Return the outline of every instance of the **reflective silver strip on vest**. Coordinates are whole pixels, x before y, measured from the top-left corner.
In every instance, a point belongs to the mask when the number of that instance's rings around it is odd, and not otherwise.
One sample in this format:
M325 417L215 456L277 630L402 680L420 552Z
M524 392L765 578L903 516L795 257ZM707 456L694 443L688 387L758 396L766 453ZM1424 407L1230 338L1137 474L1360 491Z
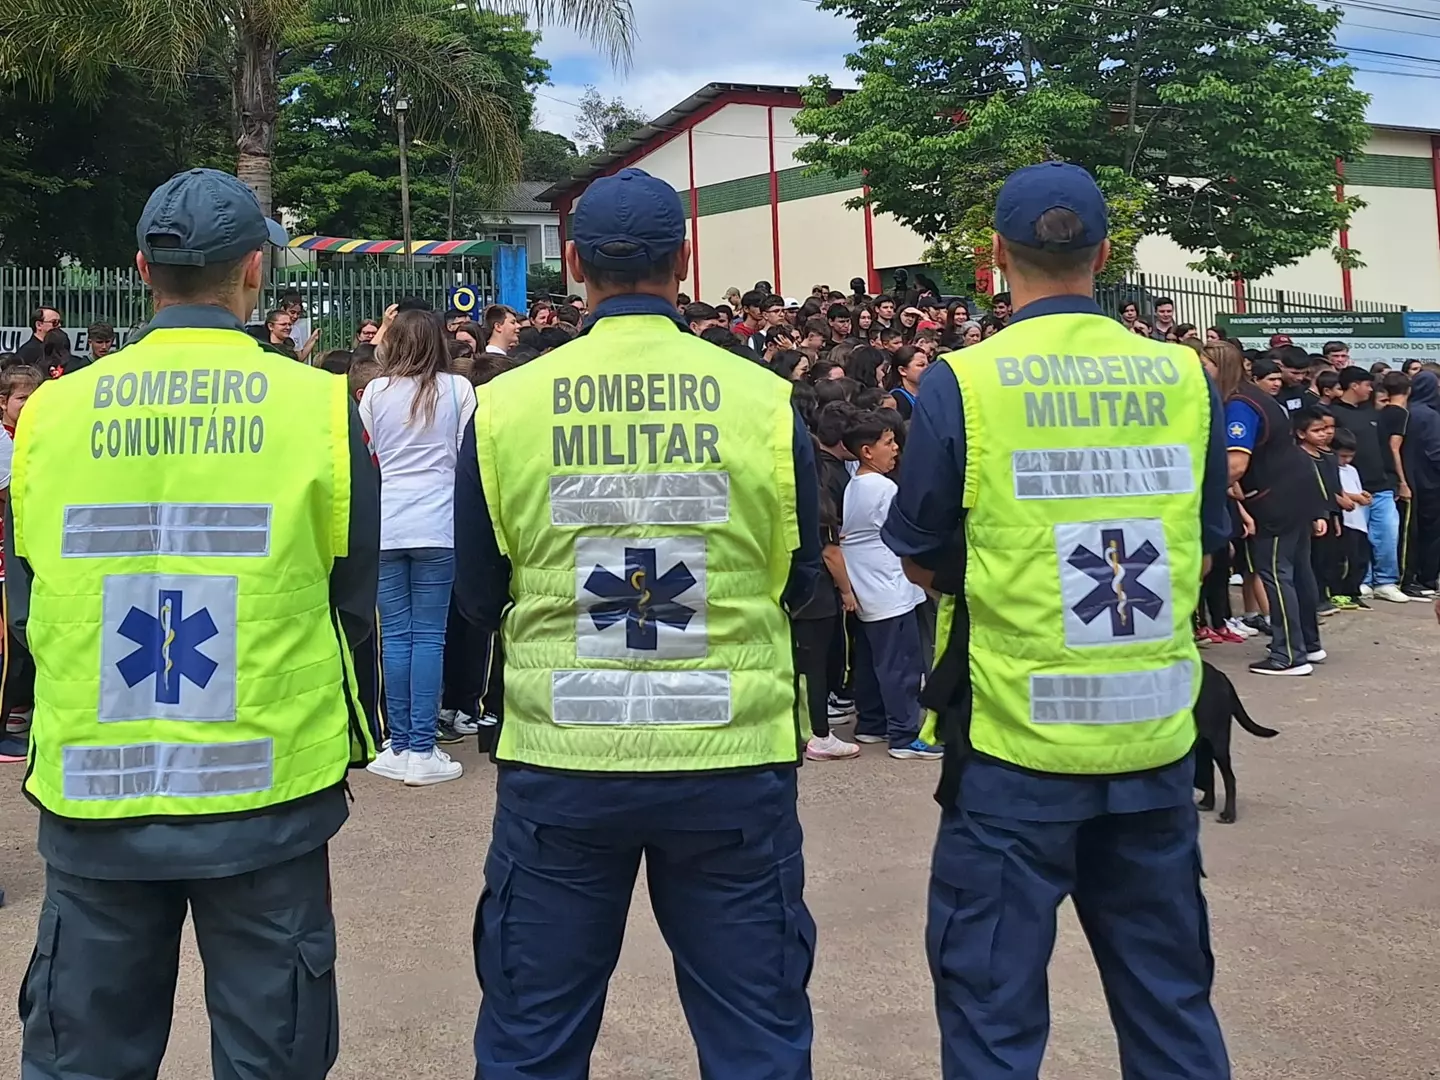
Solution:
M552 679L552 715L558 725L632 726L657 725L722 726L731 722L730 673L723 671L555 670Z
M1192 492L1195 486L1190 448L1183 444L1137 447L1098 447L1063 449L1019 450L1012 453L1015 497L1019 499L1082 498L1180 494Z
M1030 715L1032 723L1101 724L1137 723L1162 719L1190 709L1195 685L1194 665L1189 661L1180 661L1167 667L1153 670L1092 675L1032 675L1030 679Z
M607 525L692 525L724 523L728 520L729 481L728 472L695 472L691 473L586 474L552 476L550 480L551 524L559 526Z
M63 751L63 795L70 800L119 800L144 797L196 797L236 795L268 790L273 784L273 748L271 738L247 741L207 744L151 743L110 746L64 746Z
M184 555L262 556L269 554L271 506L267 504L221 504L151 503L141 504L73 505L65 507L62 555L68 557Z

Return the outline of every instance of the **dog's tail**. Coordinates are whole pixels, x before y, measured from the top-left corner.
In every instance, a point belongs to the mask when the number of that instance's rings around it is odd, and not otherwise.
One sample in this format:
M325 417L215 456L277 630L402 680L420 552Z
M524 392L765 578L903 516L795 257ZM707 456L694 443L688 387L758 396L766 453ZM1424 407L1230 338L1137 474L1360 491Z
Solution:
M1240 727L1252 735L1262 738L1271 738L1280 734L1277 730L1261 726L1250 717L1233 686L1231 686L1231 695L1233 714Z

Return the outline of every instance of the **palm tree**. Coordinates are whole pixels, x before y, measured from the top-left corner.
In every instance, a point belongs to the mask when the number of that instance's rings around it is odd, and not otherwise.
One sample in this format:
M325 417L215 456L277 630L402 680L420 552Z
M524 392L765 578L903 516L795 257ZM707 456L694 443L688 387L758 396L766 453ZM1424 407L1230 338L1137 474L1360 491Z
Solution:
M108 72L118 66L150 79L161 96L182 91L186 80L205 75L227 79L232 91L238 174L254 191L267 214L272 212L272 167L280 69L322 56L351 65L361 76L382 78L392 98L401 94L410 99L417 136L442 130L462 132L468 146L495 179L517 177L525 117L516 117L497 86L495 74L475 45L475 20L483 13L530 14L539 25L565 24L588 37L617 64L628 64L633 36L631 0L0 0L0 80L24 81L41 95L52 91L58 79L70 82L79 94L101 94Z

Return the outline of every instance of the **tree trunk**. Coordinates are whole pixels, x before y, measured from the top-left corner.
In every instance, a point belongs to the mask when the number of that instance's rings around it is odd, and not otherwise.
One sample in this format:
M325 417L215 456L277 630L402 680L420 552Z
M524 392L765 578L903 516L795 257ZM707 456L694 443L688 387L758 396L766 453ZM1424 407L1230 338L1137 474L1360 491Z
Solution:
M277 62L278 44L276 30L262 17L241 19L238 29L235 105L237 114L237 176L254 191L264 213L269 216L273 215L272 160L278 104Z

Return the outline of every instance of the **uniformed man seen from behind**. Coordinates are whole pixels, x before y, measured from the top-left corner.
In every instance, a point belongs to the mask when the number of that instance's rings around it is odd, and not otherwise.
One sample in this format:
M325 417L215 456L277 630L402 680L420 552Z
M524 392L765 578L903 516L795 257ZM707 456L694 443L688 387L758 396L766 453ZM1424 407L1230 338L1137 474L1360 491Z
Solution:
M674 305L691 256L676 190L631 168L594 182L579 201L565 258L572 278L585 281L593 314L576 340L483 386L457 471L456 596L461 612L483 631L503 625L504 717L494 754L499 765L497 807L475 930L477 972L484 992L474 1041L480 1080L584 1080L643 854L652 907L674 958L679 991L705 1076L737 1080L801 1080L810 1076L811 1017L806 989L814 946L814 924L806 909L795 785L802 737L785 604L806 599L819 568L818 498L811 439L791 408L788 382L689 333Z
M153 290L157 312L142 334L104 362L42 386L26 407L17 432L7 542L7 593L12 624L38 665L26 793L41 808L38 846L48 868L36 947L21 993L23 1079L56 1080L157 1076L170 1030L181 932L188 908L204 965L214 1076L220 1080L295 1080L324 1077L335 1060L339 1032L327 843L347 819L346 771L375 752L355 699L348 647L371 633L378 571L379 484L343 380L266 352L243 328L261 290L263 248L285 237L235 176L196 169L172 178L152 195L137 226L139 272Z
M1106 203L1089 174L1075 166L1049 162L1012 173L997 198L994 258L1011 289L1015 310L1003 332L934 364L920 385L896 498L883 534L914 578L946 594L937 635L939 658L925 693L946 752L938 798L944 810L933 858L926 945L935 985L946 1080L1036 1080L1049 1028L1046 971L1055 941L1057 907L1069 896L1091 944L1117 1034L1125 1080L1225 1080L1231 1073L1210 998L1213 971L1193 804L1192 711L1202 673L1191 629L1204 558L1228 541L1225 447L1218 399L1192 349L1139 338L1103 314L1092 298L1094 277L1109 256Z

